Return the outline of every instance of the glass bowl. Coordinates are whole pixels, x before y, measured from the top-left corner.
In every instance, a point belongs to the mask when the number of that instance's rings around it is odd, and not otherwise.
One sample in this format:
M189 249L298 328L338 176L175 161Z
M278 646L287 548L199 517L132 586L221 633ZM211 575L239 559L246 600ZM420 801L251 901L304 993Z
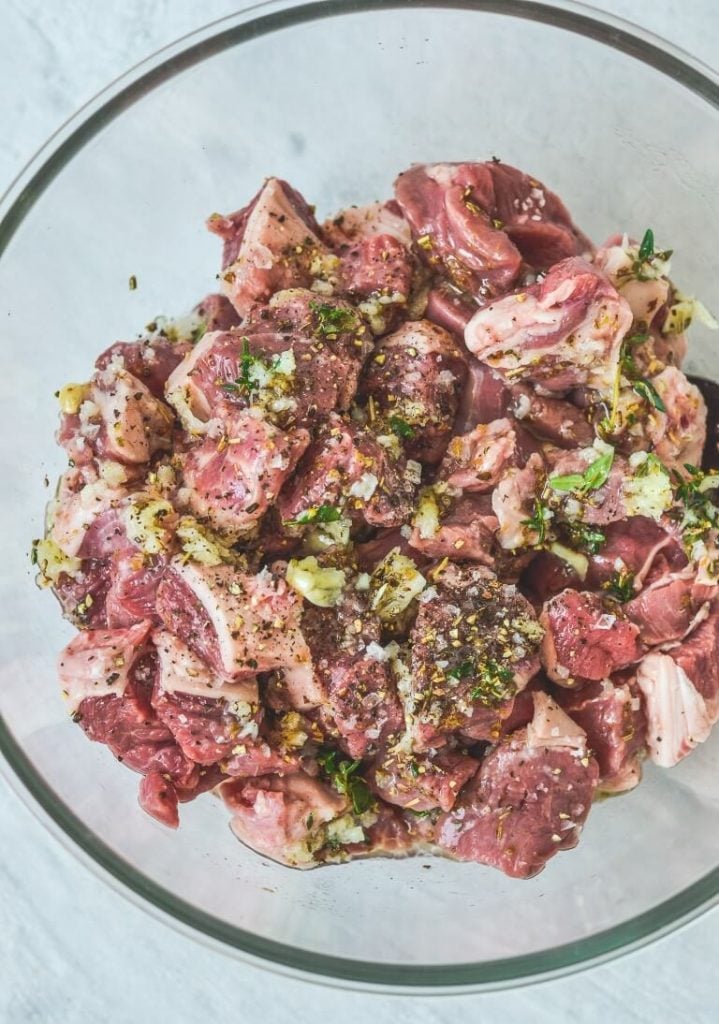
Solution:
M583 229L599 241L619 229L638 236L651 225L660 244L676 249L675 276L714 309L719 308L715 232L719 210L719 84L710 70L645 33L580 5L499 0L417 3L273 2L221 21L171 46L118 80L59 131L30 164L2 201L0 229L0 302L4 337L1 458L7 489L0 513L5 552L0 579L2 638L0 745L13 780L49 823L103 873L144 905L240 957L330 983L428 992L501 987L559 974L632 948L687 921L715 900L719 886L717 836L719 832L719 735L669 773L649 767L638 791L594 807L578 850L558 856L531 882L515 882L488 868L439 860L372 860L300 874L268 862L232 838L225 809L210 795L182 808L182 828L174 834L139 812L135 778L69 722L55 681L55 656L71 634L50 596L36 591L27 554L31 537L41 534L47 484L63 465L52 439L57 413L52 393L63 381L85 378L96 354L116 339L131 338L157 314L182 313L213 286L220 250L202 224L208 213L242 206L269 172L287 178L326 214L348 204L390 195L394 174L414 161L486 158L494 154L533 173L562 195ZM693 328L690 369L716 377L715 340Z

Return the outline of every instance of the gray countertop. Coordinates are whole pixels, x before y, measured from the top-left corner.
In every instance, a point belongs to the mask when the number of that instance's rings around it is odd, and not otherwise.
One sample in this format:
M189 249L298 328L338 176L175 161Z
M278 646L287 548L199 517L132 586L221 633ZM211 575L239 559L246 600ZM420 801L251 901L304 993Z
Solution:
M670 1021L699 1023L717 1019L719 943L719 911L710 913L669 937L623 959L561 980L508 992L475 997L415 999L360 995L287 980L233 961L181 935L134 907L92 874L44 830L16 796L0 784L0 1024L60 1024L209 1021L214 1018L275 1023L341 1020L343 1024L358 1024L372 1017L376 1024L436 1024L470 1014L471 1021L519 1024ZM243 5L220 0L131 0L99 5L90 0L0 0L0 120L3 140L0 149L0 191L51 132L107 82L162 45ZM604 7L664 36L706 61L717 63L719 20L713 0L604 0Z

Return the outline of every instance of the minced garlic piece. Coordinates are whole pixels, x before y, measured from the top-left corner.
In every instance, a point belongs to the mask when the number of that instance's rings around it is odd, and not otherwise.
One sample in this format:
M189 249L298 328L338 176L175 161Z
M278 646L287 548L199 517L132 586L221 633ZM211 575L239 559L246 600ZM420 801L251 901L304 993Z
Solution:
M340 599L345 583L345 573L341 570L328 567L321 567L314 556L309 556L301 560L293 559L288 563L286 579L289 585L311 603L319 607L331 607L337 604Z
M439 509L433 489L429 487L421 493L417 509L412 523L418 531L421 539L430 539L436 535L440 527Z
M62 412L70 415L78 413L83 402L88 398L90 391L90 383L68 383L58 391L58 398L60 406Z
M140 500L129 505L124 511L124 518L128 538L138 545L147 554L158 554L166 549L168 540L167 531L163 521L174 512L173 506L167 501L159 499L152 499L144 503Z
M387 621L393 619L408 607L412 600L422 592L426 585L426 580L409 557L401 554L399 548L393 548L376 567L371 577L370 590L370 607L382 621Z
M33 541L31 557L33 564L37 565L40 573L38 580L41 586L46 587L57 584L60 574L64 573L74 577L81 570L81 559L66 555L56 542L48 538Z
M226 563L236 563L241 557L218 534L201 524L191 516L184 516L180 521L175 534L182 543L182 550L187 559L211 567Z

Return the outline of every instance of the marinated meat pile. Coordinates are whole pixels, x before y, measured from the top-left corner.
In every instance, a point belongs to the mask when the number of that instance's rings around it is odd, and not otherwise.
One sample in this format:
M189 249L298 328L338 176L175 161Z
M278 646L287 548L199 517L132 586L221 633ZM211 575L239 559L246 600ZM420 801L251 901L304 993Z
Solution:
M640 241L617 235L597 250L575 226L561 200L535 178L496 161L414 166L397 178L393 200L347 209L321 224L304 198L286 182L270 177L245 208L207 223L224 242L219 288L182 321L155 323L141 340L115 343L98 358L90 381L61 388L59 441L70 457L33 559L78 632L60 656L60 679L69 712L85 733L141 775L140 804L152 817L175 828L180 803L215 789L230 810L235 835L260 854L300 868L367 855L433 852L529 878L558 851L574 846L595 797L636 787L645 758L670 767L706 739L719 714L719 510L712 499L719 478L701 471L706 412L701 395L681 371L687 325L707 310L678 291L669 279L669 258L648 230Z

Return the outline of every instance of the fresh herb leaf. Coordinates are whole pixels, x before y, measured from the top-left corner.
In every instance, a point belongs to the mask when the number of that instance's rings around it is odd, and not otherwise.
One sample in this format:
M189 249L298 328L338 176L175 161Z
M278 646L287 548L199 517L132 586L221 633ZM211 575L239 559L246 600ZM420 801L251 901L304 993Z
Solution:
M478 701L486 705L496 705L514 696L516 689L513 672L493 659L488 659L479 666L475 673L478 681L470 693L471 699Z
M648 228L645 232L639 248L638 256L641 261L644 262L650 259L654 254L654 236L652 228Z
M634 582L635 574L627 569L622 569L614 572L611 577L602 584L602 588L611 596L623 604L634 596Z
M198 343L204 336L207 330L207 321L202 321L191 331L190 340L193 345Z
M403 439L412 439L415 435L415 431L412 426L399 416L394 415L390 417L389 422L391 428L395 435Z
M590 554L594 554L598 553L606 542L606 535L601 531L593 528L589 525L580 521L573 521L564 524L564 529L568 537L572 547Z
M342 307L310 302L309 307L313 314L315 331L327 337L335 337L340 333L356 330L358 325L357 316L353 310Z
M320 524L336 522L342 518L341 510L333 506L326 504L306 509L297 519L283 521L283 525L288 526L306 525L318 523Z
M370 790L365 780L357 774L362 762L358 759L351 761L347 759L339 759L339 753L335 750L324 748L317 754L317 762L336 790L350 799L355 814L362 814L373 805L374 800Z
M252 399L252 393L259 389L259 383L251 375L253 368L258 365L266 369L263 360L259 357L253 355L250 350L248 337L243 337L239 365L240 375L232 382L228 382L221 385L223 390L242 394Z
M549 518L547 505L538 498L535 497L532 516L522 521L521 525L525 525L538 534L536 546L543 544L546 538L547 530L547 522Z
M473 661L468 660L464 661L447 672L447 676L458 680L473 675L475 670Z
M419 777L420 774L419 767L416 762L413 760L409 762L409 770L413 777Z
M582 474L576 473L553 477L549 477L547 483L554 490L562 492L577 492L582 494L599 489L607 481L614 459L614 449L610 448L591 463Z
M640 379L632 382L632 387L635 392L657 410L661 412L666 412L666 407L661 397L652 383L646 379Z

